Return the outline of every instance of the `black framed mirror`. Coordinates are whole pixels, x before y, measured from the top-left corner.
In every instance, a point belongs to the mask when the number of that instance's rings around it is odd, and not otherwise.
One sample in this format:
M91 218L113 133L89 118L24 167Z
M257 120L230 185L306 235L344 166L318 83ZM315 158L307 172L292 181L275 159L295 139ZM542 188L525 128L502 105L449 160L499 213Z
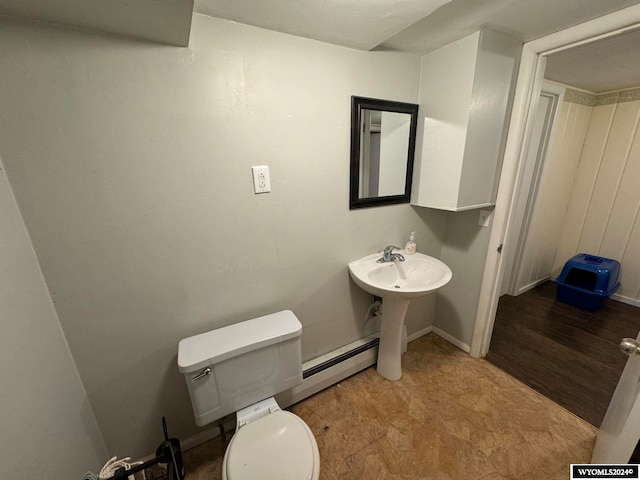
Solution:
M410 202L417 125L418 105L414 104L352 96L351 123L350 197L349 205L352 209Z

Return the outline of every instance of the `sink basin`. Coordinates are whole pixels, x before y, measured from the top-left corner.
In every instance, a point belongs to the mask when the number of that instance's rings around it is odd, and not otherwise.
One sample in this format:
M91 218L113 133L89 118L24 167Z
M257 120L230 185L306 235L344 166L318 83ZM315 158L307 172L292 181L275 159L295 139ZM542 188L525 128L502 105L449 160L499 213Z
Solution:
M450 268L438 259L419 253L411 255L404 255L406 261L402 262L398 261L382 263L376 263L383 254L375 253L349 263L348 267L352 278L359 287L371 294L382 297L393 297L411 299L428 294L440 288L449 282L452 276Z
M393 381L401 379L402 334L406 313L411 299L429 294L447 284L453 276L449 267L439 260L423 254L404 255L405 261L378 263L377 260L383 256L380 251L349 263L348 267L351 277L358 286L367 292L382 298L380 341L378 349L377 372L384 377Z

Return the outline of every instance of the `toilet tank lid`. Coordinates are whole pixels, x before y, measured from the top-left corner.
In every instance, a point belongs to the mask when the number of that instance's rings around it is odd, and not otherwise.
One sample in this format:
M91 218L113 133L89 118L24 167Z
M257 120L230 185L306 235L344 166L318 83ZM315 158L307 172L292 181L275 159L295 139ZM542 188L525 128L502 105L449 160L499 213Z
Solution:
M183 339L179 342L178 351L178 368L181 373L189 373L223 361L241 354L300 336L302 331L302 325L292 311L286 310L249 320Z

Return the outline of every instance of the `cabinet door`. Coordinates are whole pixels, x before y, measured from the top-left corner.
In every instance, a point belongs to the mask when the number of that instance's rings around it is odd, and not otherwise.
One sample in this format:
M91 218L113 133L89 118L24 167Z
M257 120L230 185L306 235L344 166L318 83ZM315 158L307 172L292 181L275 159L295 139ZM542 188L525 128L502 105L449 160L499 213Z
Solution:
M420 105L423 117L421 126L422 142L416 172L412 204L455 211L484 207L494 205L507 128L507 115L514 88L514 77L521 46L515 39L491 32L478 32L422 57Z

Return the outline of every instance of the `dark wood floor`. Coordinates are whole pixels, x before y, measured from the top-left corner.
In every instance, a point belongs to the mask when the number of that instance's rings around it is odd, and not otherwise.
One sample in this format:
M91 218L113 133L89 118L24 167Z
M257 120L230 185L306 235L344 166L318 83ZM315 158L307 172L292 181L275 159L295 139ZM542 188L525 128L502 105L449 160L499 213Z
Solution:
M487 360L511 375L579 416L593 425L599 427L627 358L618 350L618 345L623 337L636 337L640 328L640 309L609 299L598 312L587 311L556 301L556 284L548 282L530 291L516 297L505 295L500 300L492 338Z

